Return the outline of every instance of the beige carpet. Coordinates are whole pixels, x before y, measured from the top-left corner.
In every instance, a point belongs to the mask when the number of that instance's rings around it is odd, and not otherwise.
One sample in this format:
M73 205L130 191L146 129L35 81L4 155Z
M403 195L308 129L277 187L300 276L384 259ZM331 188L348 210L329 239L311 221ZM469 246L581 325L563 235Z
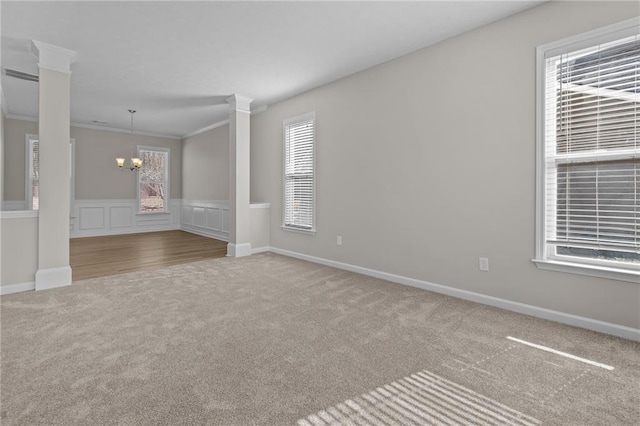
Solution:
M1 302L1 425L151 425L216 424L220 425L433 424L632 425L640 420L640 344L277 255L263 254L240 259L226 258L77 282L67 288L3 296ZM614 367L612 371L511 340L506 336L541 345Z

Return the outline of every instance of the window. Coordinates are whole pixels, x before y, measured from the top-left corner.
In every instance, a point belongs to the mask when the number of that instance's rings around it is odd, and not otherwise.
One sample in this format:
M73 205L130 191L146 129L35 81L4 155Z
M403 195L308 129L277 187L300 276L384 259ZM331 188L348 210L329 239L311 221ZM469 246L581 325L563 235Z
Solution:
M142 161L142 166L138 172L138 204L140 213L163 213L168 212L169 170L169 148L163 148L140 146L138 149L138 156Z
M283 229L296 230L307 232L315 232L315 154L315 113L304 114L284 121L284 206Z
M39 200L40 158L39 139L38 135L27 134L25 138L26 144L25 156L26 160L25 165L25 210L39 210ZM70 216L73 216L73 212L75 193L75 140L70 138L70 148L69 152L70 160Z
M538 267L626 280L637 281L640 274L640 116L640 21L635 19L594 32L538 48L538 168L536 261Z
M39 210L39 141L37 135L26 135L26 162L25 167L26 175L25 184L26 182L25 191L26 210Z

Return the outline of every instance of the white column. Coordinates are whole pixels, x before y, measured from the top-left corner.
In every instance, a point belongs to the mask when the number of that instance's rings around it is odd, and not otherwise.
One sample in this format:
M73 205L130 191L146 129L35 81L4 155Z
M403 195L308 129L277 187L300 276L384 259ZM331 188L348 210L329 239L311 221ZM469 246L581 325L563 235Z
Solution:
M70 158L69 151L70 129L70 65L75 55L74 51L69 50L37 41L32 41L32 51L38 56L39 76L39 172L38 267L36 274L35 289L39 290L69 285L73 279L69 259Z
M229 135L229 153L230 157L229 180L230 184L229 197L229 209L230 221L228 251L227 256L238 257L251 255L250 232L250 104L253 100L235 94L226 99L230 106Z

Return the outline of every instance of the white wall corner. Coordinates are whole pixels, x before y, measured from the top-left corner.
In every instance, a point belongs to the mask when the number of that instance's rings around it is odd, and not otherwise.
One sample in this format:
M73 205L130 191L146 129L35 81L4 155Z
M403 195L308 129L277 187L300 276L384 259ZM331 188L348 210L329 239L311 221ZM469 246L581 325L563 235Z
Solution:
M226 100L229 105L229 112L231 113L237 111L241 112L250 113L250 104L254 100L237 94L234 94L226 98Z
M251 243L239 243L241 244L228 243L227 248L227 257L243 257L248 256L252 254Z
M60 287L69 286L72 282L72 270L70 266L40 269L36 272L35 279L35 289L36 291Z
M38 58L38 67L45 68L64 73L71 73L71 64L76 56L76 52L74 51L56 46L36 40L31 40L31 50Z

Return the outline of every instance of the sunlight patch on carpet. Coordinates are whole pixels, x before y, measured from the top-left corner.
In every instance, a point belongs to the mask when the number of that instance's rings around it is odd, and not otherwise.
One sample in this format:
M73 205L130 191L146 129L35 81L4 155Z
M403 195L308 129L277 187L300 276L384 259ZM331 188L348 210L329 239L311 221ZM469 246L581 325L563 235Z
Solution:
M612 366L594 361L580 357L564 352L545 346L533 343L520 339L509 336L505 337L509 340L547 352L551 353L594 366L608 370L615 370Z
M460 425L489 425L502 424L531 426L541 424L537 419L519 412L469 389L425 370L378 388L367 393L311 415L296 422L300 426L349 425L369 425L384 426L408 424L413 425Z

